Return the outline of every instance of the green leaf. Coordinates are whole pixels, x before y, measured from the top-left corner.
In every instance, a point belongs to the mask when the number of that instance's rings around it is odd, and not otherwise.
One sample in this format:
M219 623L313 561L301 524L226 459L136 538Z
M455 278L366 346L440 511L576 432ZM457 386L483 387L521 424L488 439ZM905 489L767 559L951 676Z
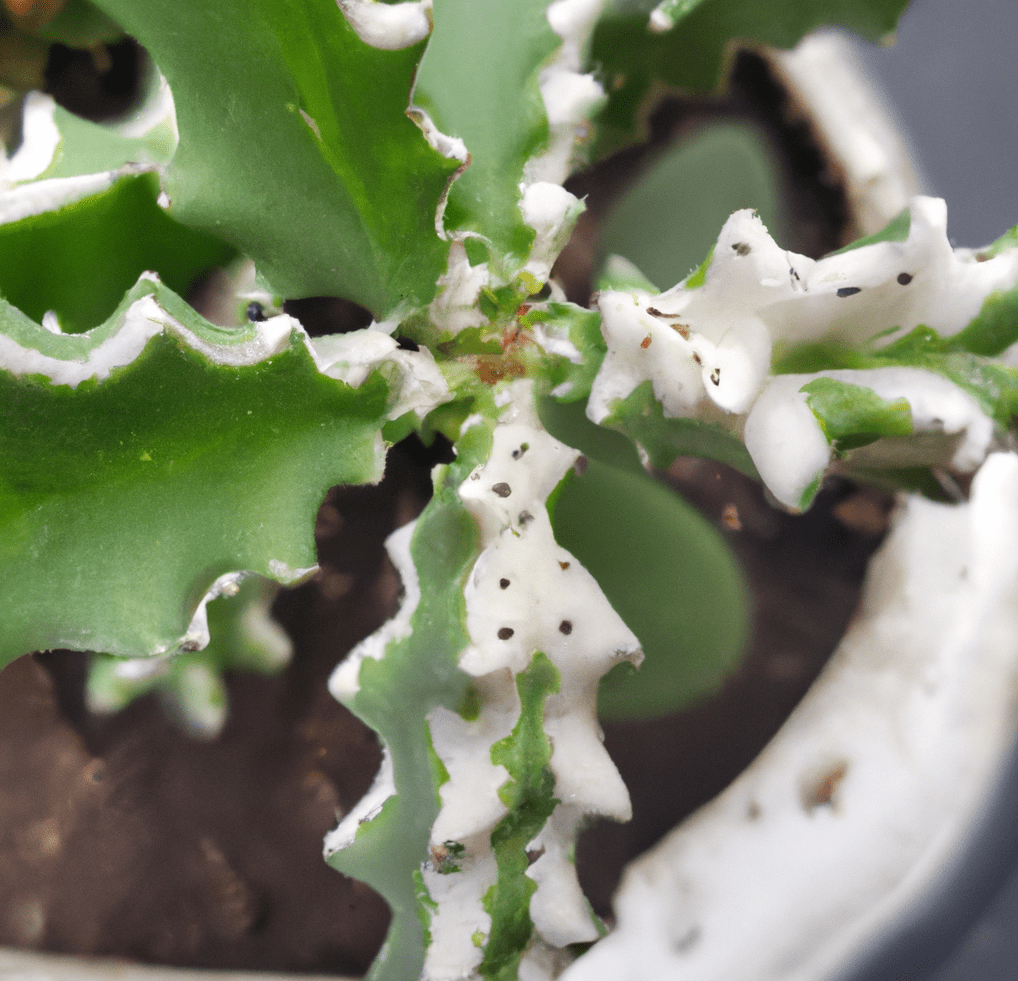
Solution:
M381 893L394 913L386 943L368 976L371 981L403 981L420 976L424 960L428 894L420 876L421 864L429 858L430 831L439 811L438 787L443 779L431 743L426 716L438 704L455 711L465 700L470 680L458 668L459 654L470 641L465 626L464 583L479 553L478 528L458 496L458 487L476 465L486 459L490 450L490 429L474 425L459 442L456 462L435 469L434 495L415 525L410 550L422 593L410 621L410 636L390 642L381 660L365 658L360 668L358 692L346 705L375 730L391 754L397 795L387 799L378 816L359 826L354 842L327 857L332 867L364 881ZM419 881L420 895L413 885Z
M714 692L739 663L745 651L749 632L749 603L747 589L735 559L721 535L686 502L645 473L619 469L590 458L582 475L566 481L555 499L552 520L557 542L572 553L594 575L612 606L639 639L646 657L638 672L626 664L611 671L601 682L598 706L602 718L645 718L676 711Z
M8 336L0 382L0 625L0 664L34 649L71 648L137 657L179 647L201 599L220 575L244 569L286 582L316 562L312 527L325 490L336 483L374 481L382 472L380 429L387 410L388 384L375 372L356 390L319 372L303 334L276 321L277 340L268 333L273 321L229 331L207 324L167 288L143 279L128 295L115 316L86 335L54 335L0 301L0 322Z
M560 356L553 342L548 345L551 356L545 356L532 365L532 375L544 379L550 389L554 389L563 401L574 402L589 397L592 384L604 358L607 349L601 330L601 318L598 312L567 303L548 302L535 307L533 311L518 319L521 326L532 327L538 324L546 337L566 339L573 349L571 356Z
M405 114L422 43L402 51L385 51L368 46L350 27L334 0L265 0L210 5L202 0L184 0L171 4L132 0L100 0L99 5L147 48L173 88L181 143L164 179L174 218L222 238L252 257L272 290L283 296L341 295L364 305L380 317L403 305L423 305L433 297L437 277L445 268L447 248L435 232L436 212L448 180L458 165L430 148L419 128Z
M542 652L536 652L528 668L515 677L521 704L520 715L510 735L491 747L491 762L505 767L511 777L499 790L499 797L509 810L492 832L491 841L498 868L498 879L484 896L484 906L491 917L491 929L479 971L488 981L511 981L517 977L520 959L530 942L535 927L529 913L529 902L538 884L525 875L529 862L527 846L538 835L559 802L554 796L555 779L550 767L552 745L544 730L544 704L548 696L559 692L560 672Z
M73 333L85 330L111 317L124 295L146 270L157 271L165 284L177 293L186 293L199 273L232 260L236 252L216 238L194 231L174 221L157 205L158 181L153 173L121 178L108 189L55 211L46 211L0 227L0 294L38 322L47 311L54 311L62 330Z
M976 317L961 331L950 339L954 345L975 354L990 357L998 356L1018 340L1018 287L1009 290L996 292L987 297Z
M420 65L413 97L445 135L463 139L470 153L470 164L452 187L444 219L449 230L470 231L485 237L491 245L491 258L500 266L508 256L525 259L534 237L518 207L524 163L546 144L548 136L548 122L538 86L538 69L562 42L551 29L546 16L547 0L436 0L433 11L434 31Z
M39 177L44 178L62 178L116 170L126 164L142 164L163 165L171 159L177 145L171 102L166 98L157 72L150 70L145 100L135 111L134 118L152 115L151 126L141 134L135 134L136 126L117 124L99 124L79 117L58 105L53 107L53 121L60 135L54 156L48 168Z
M599 23L594 35L591 58L603 73L610 102L600 118L603 144L613 145L629 141L637 128L638 115L648 97L660 90L660 83L691 91L710 91L718 85L732 38L785 48L792 47L808 32L822 25L843 25L874 41L893 30L908 0L772 0L704 0L687 13L674 29L663 33L650 33L647 20L656 0L639 0L617 5Z
M625 434L645 451L650 466L655 469L665 469L679 456L695 456L709 458L726 464L749 476L759 479L756 469L742 441L733 433L718 424L690 418L666 418L661 405L654 397L652 381L646 381L637 386L629 396L618 401L602 424Z
M1004 428L1010 426L1018 412L1018 370L962 347L963 341L978 348L983 342L992 349L989 340L996 326L991 319L979 326L983 312L972 323L978 325L971 335L972 325L953 337L943 338L929 327L919 326L894 342L881 348L854 349L838 344L815 343L791 346L783 350L772 366L774 374L811 373L832 369L858 369L903 366L925 369L943 376L973 396L985 412ZM1006 308L1013 302L1010 290L1001 301L991 297L982 310L1000 303Z
M883 242L903 242L907 240L911 224L911 216L909 211L906 207L881 230L870 235L862 237L831 253L828 255L837 255L852 251L862 247Z
M807 402L829 442L840 452L866 445L882 437L907 436L914 433L910 405L903 397L890 402L876 394L872 389L827 377L820 377L804 385L799 391L807 393Z

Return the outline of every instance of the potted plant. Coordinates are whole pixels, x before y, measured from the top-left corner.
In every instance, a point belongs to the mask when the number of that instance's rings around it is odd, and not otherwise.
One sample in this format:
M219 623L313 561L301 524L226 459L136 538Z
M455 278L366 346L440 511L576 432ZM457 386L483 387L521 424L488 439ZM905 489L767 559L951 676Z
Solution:
M268 1L216 8L104 0L13 10L9 41L27 61L54 40L87 46L128 31L156 64L144 111L115 126L88 125L44 97L28 96L1 203L9 249L2 307L3 659L54 647L94 651L131 662L94 678L95 698L156 663L195 726L220 724L216 675L197 652L252 625L265 596L243 585L253 576L292 584L315 570L313 518L330 486L380 481L388 447L410 437L454 449L434 470L431 500L386 546L403 588L398 613L340 662L330 690L377 733L384 752L376 781L325 840L329 864L378 890L393 916L371 978L658 977L724 977L752 956L758 977L820 977L900 906L977 805L1010 722L1002 686L1012 676L1011 541L1018 460L1004 451L1018 378L1004 356L1018 332L1013 310L1018 254L1012 232L981 252L951 249L943 202L919 197L884 229L818 261L782 249L751 210L732 214L700 267L664 291L625 260L605 264L592 305L569 301L552 273L584 206L563 184L586 157L637 137L640 107L657 86L714 87L731 37L789 46L820 21L838 19L873 37L891 29L903 2L801 5L794 15L757 3L606 4L589 0L503 4ZM741 583L720 538L646 473L687 455L710 457L761 481L780 508L807 510L831 471L912 494L871 575L864 606L824 680L750 772L626 878L612 935L583 899L573 858L577 831L591 816L629 817L629 795L601 742L596 703L612 714L660 711L715 686L738 659L746 615ZM136 230L73 257L87 287L63 291L17 267L28 235L70 240L82 221L114 230L129 218ZM806 908L786 931L737 898L748 852L801 857L774 914ZM236 267L232 326L216 326L170 288L237 252L255 264ZM314 337L281 304L309 296L341 297L370 311L370 325ZM677 616L700 632L694 663L672 657L666 635ZM859 874L832 902L815 900L816 868ZM857 859L875 829L892 830L898 847ZM973 473L971 500L951 505L923 500L959 494ZM729 941L757 929L750 955Z

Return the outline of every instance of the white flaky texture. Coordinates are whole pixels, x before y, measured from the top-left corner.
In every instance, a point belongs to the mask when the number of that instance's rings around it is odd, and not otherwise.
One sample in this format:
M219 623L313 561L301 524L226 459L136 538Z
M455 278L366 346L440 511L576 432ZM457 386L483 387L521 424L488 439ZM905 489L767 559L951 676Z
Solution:
M730 787L628 868L616 898L617 929L565 972L566 981L732 981L831 981L938 882L966 841L1011 746L1016 729L1015 686L1018 681L1018 455L992 453L974 478L970 503L950 507L910 497L869 571L860 612L825 671L768 747Z
M389 383L391 393L388 419L395 419L411 411L421 420L436 407L452 398L449 388L429 349L409 351L400 348L398 342L377 324L367 328L342 334L329 335L307 341L320 371L355 388L359 387L372 372L380 371Z
M401 3L389 4L371 0L338 0L338 5L347 21L363 41L373 47L384 50L401 50L418 43L429 35L431 28L431 0L407 0Z
M579 886L571 854L579 824L585 815L603 815L625 821L631 814L628 793L605 750L596 717L597 684L601 676L621 660L641 661L638 641L613 610L593 578L573 556L555 543L546 507L547 497L577 459L577 453L544 432L532 407L530 382L519 382L510 387L510 400L495 430L490 458L463 483L459 493L478 523L483 548L466 585L466 623L471 642L458 662L471 677L480 701L480 713L473 722L440 707L429 718L434 748L450 775L440 789L442 806L432 832L433 855L453 847L459 871L443 871L440 861L424 866L424 880L437 907L431 918L432 941L424 976L435 981L476 978L492 923L482 900L498 876L490 839L493 830L508 811L497 793L510 774L491 760L492 745L510 734L521 713L515 676L528 668L536 652L543 652L560 672L560 690L545 701L544 722L552 747L551 767L559 806L527 849L537 856L526 873L538 884L529 908L537 932L520 976L544 977L562 958L556 951L569 944L597 939L597 930Z
M745 429L748 452L772 492L786 507L797 508L807 487L830 460L832 450L799 389L817 375L797 376L795 383L769 376L775 343L828 341L858 346L875 339L877 346L890 343L922 323L947 337L965 328L991 294L1012 288L1018 278L1018 253L1010 249L982 262L972 250L952 249L946 234L946 207L940 199L917 197L912 200L910 231L904 242L880 242L816 260L779 248L753 211L738 211L724 224L702 284L690 289L686 281L657 296L640 290L602 292L598 300L608 352L594 384L588 406L588 416L599 423L640 384L650 381L667 417L723 418L736 433ZM924 370L821 373L827 376L873 388L886 398L908 398L916 431L938 431L953 437L945 463L971 473L988 452L992 424L971 398L961 398L957 387Z

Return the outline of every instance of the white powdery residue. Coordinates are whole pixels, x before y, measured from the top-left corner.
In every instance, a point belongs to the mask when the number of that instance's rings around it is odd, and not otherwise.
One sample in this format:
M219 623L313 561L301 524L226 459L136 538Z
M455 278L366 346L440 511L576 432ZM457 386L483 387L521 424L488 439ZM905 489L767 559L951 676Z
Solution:
M564 804L557 807L545 827L533 841L528 843L527 850L538 855L537 860L526 870L526 875L539 885L531 901L530 911L534 921L542 923L542 938L550 945L561 948L573 943L595 941L599 935L574 870L574 866L569 851L587 817L581 808Z
M956 438L925 446L928 459L916 445L908 459L911 464L944 464L964 473L972 473L986 457L994 437L994 424L972 396L942 376L918 368L890 367L860 370L833 370L810 374L777 376L770 382L747 417L744 432L745 445L764 482L778 500L789 508L798 510L804 491L825 469L834 453L809 405L801 387L820 377L868 388L887 401L903 398L909 403L915 433L937 433ZM864 448L855 452L860 460L870 449Z
M271 559L268 564L270 574L278 581L284 585L295 585L307 579L318 570L318 565L294 568L287 563L276 559Z
M460 437L464 436L470 428L476 425L482 425L486 424L487 420L485 416L479 413L472 413L465 418L461 424L460 429Z
M723 410L735 431L768 386L768 413L776 413L776 394L767 381L774 341L789 343L830 341L852 345L867 343L887 344L922 323L948 337L967 327L990 295L1013 288L1018 277L1018 249L1007 249L982 262L974 251L951 249L946 232L946 208L941 200L916 196L910 204L910 231L904 242L879 242L816 261L779 248L754 212L746 210L733 214L723 226L702 283L690 289L688 279L657 296L640 290L602 292L598 300L608 352L592 387L587 412L592 421L600 422L639 385L649 380L666 417L704 417ZM980 421L971 439L967 439L957 461L970 471L985 454ZM946 413L957 398L953 386L939 384L921 389L949 399ZM933 420L943 416L935 406L915 410ZM787 434L773 452L778 455L798 437ZM799 414L794 406L782 411L790 422ZM813 465L813 457L795 464L803 471ZM787 503L788 492L770 488ZM797 480L786 474L785 484L791 487ZM769 431L776 439L779 427L771 424ZM806 444L819 446L813 434Z
M1018 675L1018 456L993 453L975 476L969 503L945 506L910 496L868 571L861 608L822 675L763 753L732 785L627 869L615 901L618 927L566 971L562 981L651 981L678 976L688 981L820 981L841 976L858 956L914 916L966 849L1013 744L1017 721L1013 696Z
M385 802L397 793L394 781L394 770L391 756L388 746L382 743L382 761L378 772L371 786L365 795L342 819L336 827L325 836L323 853L326 859L338 851L353 843L360 825L374 819L380 812Z
M429 318L432 324L440 330L456 334L467 328L483 326L489 322L479 308L478 299L483 288L490 285L492 277L486 262L474 267L470 264L464 245L459 241L453 241L450 246L447 270L437 279L438 291L429 308Z
M438 405L448 401L452 396L447 383L429 350L407 351L400 349L397 341L384 330L387 325L372 325L361 330L311 339L307 342L320 371L355 388L359 388L373 371L382 370L393 391L387 418L394 419L413 410L420 420Z
M54 211L106 190L122 177L147 172L155 169L153 165L143 164L128 164L114 171L62 178L53 178L20 185L0 191L0 224L7 224L50 211Z
M154 296L149 295L136 300L126 311L117 331L88 351L87 357L81 360L70 360L52 357L32 348L22 346L6 335L0 335L0 367L16 376L41 375L48 377L53 384L74 388L87 379L105 380L112 370L132 363L153 337L165 332L178 336L193 349L219 365L238 367L257 363L285 349L294 330L304 333L299 324L289 316L281 315L257 324L255 337L240 344L214 344L204 340L165 311ZM149 273L140 278L153 278Z
M6 189L23 182L35 179L51 166L60 143L60 134L54 119L56 104L52 97L34 90L26 96L22 115L22 141L16 152L0 161L0 189Z
M207 647L210 639L207 616L207 607L208 603L222 596L236 596L240 582L249 574L244 572L231 572L218 577L204 594L180 643L181 650L202 650Z
M399 610L393 618L358 644L334 670L329 680L329 692L339 701L345 703L354 697L359 690L359 672L363 660L368 657L377 660L381 660L389 644L409 637L412 631L410 621L420 600L420 582L410 549L415 521L393 532L385 542L386 551L400 578L403 589L403 599Z
M440 131L431 119L429 114L417 106L413 106L407 111L411 119L418 125L430 146L447 158L456 160L465 164L469 158L469 154L465 144L460 137L451 137Z
M568 326L563 325L556 321L549 324L541 321L531 323L531 332L536 343L546 352L565 358L574 364L582 364L583 359L580 352L569 338Z
M472 943L476 929L488 940L481 901L494 875L491 833L508 811L497 793L509 775L491 762L491 746L511 733L521 710L515 677L529 668L537 651L543 653L559 671L560 690L545 699L544 719L552 747L550 766L560 804L532 845L541 856L532 868L538 887L529 907L535 926L535 948L557 948L597 937L570 855L582 816L596 814L625 819L630 813L628 794L604 747L595 714L598 679L621 659L637 663L643 658L637 640L613 610L590 573L555 542L545 502L579 455L541 429L534 406L532 381L507 384L496 396L505 409L494 431L491 457L462 483L458 493L479 525L482 549L465 585L466 625L470 642L459 658L459 667L471 676L480 707L477 717L469 721L441 708L429 716L434 747L450 776L440 789L442 807L432 832L432 849L462 846L461 872L424 871L438 909L431 923L441 922L446 950L430 953L424 976L435 981L473 977L482 956Z
M580 71L591 34L598 17L606 4L606 0L557 0L548 6L547 19L552 29L564 42L539 73L539 86L549 125L549 142L544 151L526 163L524 173L527 184L541 181L562 184L571 172L575 147L586 135L590 119L605 99L603 88L592 75L584 75Z
M426 38L431 30L431 0L422 0L388 4L372 0L337 0L340 9L349 24L363 41L373 47L384 50L401 50L418 43Z
M525 222L534 230L536 234L525 269L543 284L549 277L553 263L568 240L577 219L585 207L581 201L556 183L542 182L520 185L521 197L519 206Z
M431 913L429 924L431 943L427 951L421 981L471 981L480 977L478 972L485 950L474 941L477 936L487 938L491 929L491 917L484 908L483 897L497 881L498 871L494 854L490 850L464 854L455 861L461 871L442 873L434 862L426 863L422 870L425 885L436 908Z
M41 326L52 334L59 335L63 332L55 311L49 310L42 315Z

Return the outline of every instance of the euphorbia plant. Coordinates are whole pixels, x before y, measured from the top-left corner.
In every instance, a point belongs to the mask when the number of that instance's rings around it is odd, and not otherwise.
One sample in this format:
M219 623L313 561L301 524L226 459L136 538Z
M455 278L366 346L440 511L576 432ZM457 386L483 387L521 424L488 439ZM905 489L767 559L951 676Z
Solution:
M638 136L638 109L661 84L704 90L716 85L730 38L790 45L815 24L839 20L872 37L891 30L903 0L814 1L793 5L758 0L609 4L599 0L454 0L386 5L369 0L221 3L68 2L50 23L26 20L9 32L24 49L55 39L86 46L122 29L143 43L155 65L145 106L126 123L88 124L36 93L25 100L21 142L5 164L0 226L2 654L5 662L34 649L75 648L127 659L189 657L209 643L209 605L254 575L289 584L314 570L313 517L330 485L379 480L388 446L408 436L452 441L455 459L434 469L434 495L420 517L388 542L405 591L398 615L341 662L331 690L379 735L385 759L373 789L325 841L328 861L379 890L394 910L389 938L373 969L373 978L552 977L603 931L577 884L572 849L579 826L595 814L626 820L629 796L598 737L598 680L621 664L602 688L602 710L618 715L660 712L709 691L739 654L745 616L740 582L720 539L646 473L686 453L713 457L761 479L783 507L806 509L830 467L891 486L937 489L930 471L972 473L1011 422L1018 375L995 358L1018 338L1012 290L1018 273L1013 234L978 254L949 247L943 203L920 198L882 234L819 262L781 249L751 211L733 214L701 266L664 293L626 262L608 262L590 307L567 302L552 273L584 204L562 186L584 159ZM215 326L178 296L195 272L238 255L252 259L256 276L237 288L232 326ZM311 339L282 301L325 294L359 303L374 317L366 329ZM181 697L200 707L203 696L182 682Z

